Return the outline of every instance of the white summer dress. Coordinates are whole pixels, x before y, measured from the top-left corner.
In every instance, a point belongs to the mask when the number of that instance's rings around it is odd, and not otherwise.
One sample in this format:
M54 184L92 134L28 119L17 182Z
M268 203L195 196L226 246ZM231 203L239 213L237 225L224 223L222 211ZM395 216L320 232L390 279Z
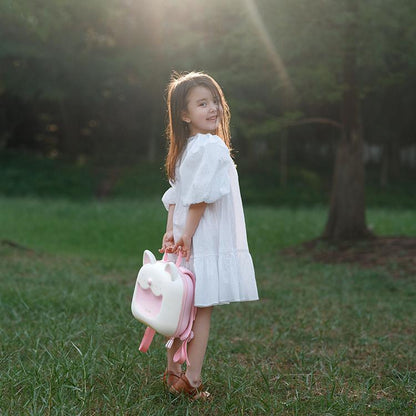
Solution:
M193 204L204 202L208 203L192 240L191 255L189 262L183 262L184 266L194 272L196 279L195 306L203 307L233 302L258 300L258 295L253 264L248 248L243 210L236 168L229 154L229 150L220 137L209 134L198 134L189 139L183 154L177 166L175 181L161 199L167 210L170 204L175 204L173 219L173 229L175 241L180 238L184 229L189 206Z

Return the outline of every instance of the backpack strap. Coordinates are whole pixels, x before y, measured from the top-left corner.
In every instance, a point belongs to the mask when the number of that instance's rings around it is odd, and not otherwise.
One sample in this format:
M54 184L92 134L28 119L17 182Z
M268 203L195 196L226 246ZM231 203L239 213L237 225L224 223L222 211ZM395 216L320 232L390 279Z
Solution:
M150 345L151 344L156 331L152 328L151 327L147 327L143 336L139 349L142 352L147 352L148 349Z
M197 308L194 306L192 306L191 312L187 327L180 338L182 344L173 357L173 361L181 364L185 362L189 365L189 361L187 353L187 344L194 338L194 334L192 330L193 325L196 315ZM195 277L191 271L183 267L179 267L182 273L186 274L193 282L193 286L195 287Z
M180 267L182 259L182 253L180 250L179 253L178 252L176 263L175 263L178 268ZM168 252L166 251L165 250L162 259L162 261L166 262L170 261L168 259Z
M193 332L192 335L189 339L182 341L181 347L178 349L174 355L173 360L175 362L176 362L182 365L185 361L187 365L190 365L187 352L187 345L189 341L193 338Z

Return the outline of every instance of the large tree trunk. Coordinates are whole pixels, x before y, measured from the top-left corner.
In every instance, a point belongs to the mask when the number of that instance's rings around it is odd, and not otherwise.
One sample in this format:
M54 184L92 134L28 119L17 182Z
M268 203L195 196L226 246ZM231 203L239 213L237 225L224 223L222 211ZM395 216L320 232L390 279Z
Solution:
M358 89L356 75L356 25L358 10L357 0L347 0L347 5L350 16L346 29L343 76L345 88L343 98L341 119L343 123L342 136L338 145L335 164L329 215L323 237L332 240L345 240L367 238L370 234L366 226L365 211L365 182L363 152L363 139L360 125Z
M354 137L344 134L338 146L335 165L329 214L323 237L332 240L343 240L360 239L369 237L370 233L366 226L365 211L364 173L362 149L362 140L359 133Z

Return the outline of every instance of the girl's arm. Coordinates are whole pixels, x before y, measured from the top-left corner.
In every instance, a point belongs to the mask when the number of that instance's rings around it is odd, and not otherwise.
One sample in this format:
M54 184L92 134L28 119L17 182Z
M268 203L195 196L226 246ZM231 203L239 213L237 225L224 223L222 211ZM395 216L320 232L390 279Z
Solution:
M162 242L162 248L158 251L162 253L166 251L168 252L172 252L173 250L172 249L174 245L173 226L173 215L175 207L175 205L170 203L169 207L167 219L166 231L163 237Z
M173 247L174 252L181 250L183 255L188 262L191 254L191 246L192 238L198 226L200 220L206 208L207 203L203 202L202 203L190 205L183 234Z

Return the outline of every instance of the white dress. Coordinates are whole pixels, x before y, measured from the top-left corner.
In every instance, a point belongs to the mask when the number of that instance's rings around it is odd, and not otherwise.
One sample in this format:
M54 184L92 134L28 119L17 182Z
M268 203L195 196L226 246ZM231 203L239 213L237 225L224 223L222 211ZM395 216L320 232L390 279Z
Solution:
M189 262L183 262L184 266L194 272L196 279L195 306L203 307L233 302L258 300L258 295L253 264L248 248L243 210L236 168L229 154L229 150L220 137L209 134L198 134L189 139L183 154L177 166L175 181L161 198L167 210L170 204L175 204L173 219L173 229L175 241L179 239L184 229L189 205L204 202L208 203L192 240L191 255Z

